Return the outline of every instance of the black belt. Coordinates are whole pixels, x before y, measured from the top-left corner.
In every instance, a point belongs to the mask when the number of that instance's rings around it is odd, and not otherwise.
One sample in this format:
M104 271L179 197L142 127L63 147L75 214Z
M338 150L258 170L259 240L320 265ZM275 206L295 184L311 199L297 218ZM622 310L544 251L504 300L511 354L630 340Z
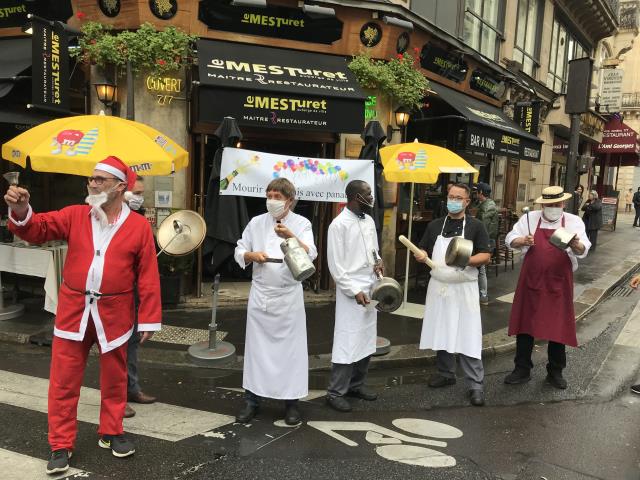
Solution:
M122 292L110 293L104 293L94 290L79 290L75 289L70 286L65 282L64 284L71 290L91 297L90 303L93 303L94 300L102 297L106 297L122 295L133 292L133 288Z

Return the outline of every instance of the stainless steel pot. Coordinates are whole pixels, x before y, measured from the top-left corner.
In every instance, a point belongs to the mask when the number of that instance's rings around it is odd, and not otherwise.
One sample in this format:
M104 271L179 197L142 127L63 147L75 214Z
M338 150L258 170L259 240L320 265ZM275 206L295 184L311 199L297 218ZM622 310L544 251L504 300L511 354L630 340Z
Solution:
M370 293L371 300L377 301L376 309L382 312L390 313L398 309L401 305L403 301L403 291L400 285L395 279L388 277L384 277L379 274L378 279L372 286ZM378 260L377 252L373 251L374 259Z
M289 238L281 243L280 247L284 255L284 261L291 272L294 279L301 282L312 276L316 270L306 251L302 247L296 238Z
M473 253L473 242L460 236L456 236L449 243L445 256L445 263L449 266L463 268L467 266L469 262L469 260Z
M550 243L561 250L565 251L569 244L577 235L568 231L564 228L560 227L561 228L557 228L549 239Z

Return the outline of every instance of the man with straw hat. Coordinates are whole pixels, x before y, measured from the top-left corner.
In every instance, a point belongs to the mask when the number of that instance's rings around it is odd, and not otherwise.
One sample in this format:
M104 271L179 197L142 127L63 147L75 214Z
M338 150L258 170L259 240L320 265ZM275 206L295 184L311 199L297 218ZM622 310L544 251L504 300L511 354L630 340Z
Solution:
M127 343L134 330L134 284L139 295L138 326L142 343L161 327L160 287L154 240L150 225L142 215L133 215L124 200L124 193L133 187L137 175L118 158L110 156L98 163L88 180L86 205L75 205L47 213L34 213L29 203L29 191L12 185L3 197L9 208L9 229L23 240L37 244L52 240L67 240L68 247L54 328L48 397L48 438L51 454L46 470L50 475L67 471L77 435L77 408L83 376L89 352L94 343L98 345L100 353L100 386L101 396L98 445L120 458L135 454L135 444L123 434L123 418L127 397Z
M566 389L568 384L561 373L566 366L565 344L576 348L577 344L573 298L573 273L578 267L577 258L585 258L591 245L586 235L584 224L578 216L564 212L565 201L571 198L573 194L565 193L559 185L543 189L542 196L535 200L543 208L522 216L505 239L506 245L513 249L520 249L525 255L516 291L509 324L509 334L517 337L514 370L504 380L506 384L520 384L531 380L530 372L533 367L531 356L535 338L548 340L547 382L559 389ZM550 238L559 227L576 235L564 251L550 243Z

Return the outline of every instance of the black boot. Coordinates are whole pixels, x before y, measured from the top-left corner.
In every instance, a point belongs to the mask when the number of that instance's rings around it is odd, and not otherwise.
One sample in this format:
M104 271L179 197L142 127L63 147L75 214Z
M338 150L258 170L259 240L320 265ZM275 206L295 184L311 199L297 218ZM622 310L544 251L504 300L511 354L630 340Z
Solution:
M297 425L301 423L301 416L300 412L298 408L297 402L293 402L286 405L285 414L284 420L287 425L293 426Z
M505 377L504 382L505 384L509 384L511 385L516 384L520 384L525 383L531 380L530 371L518 368L515 368L510 374Z
M259 406L247 403L243 409L236 415L236 422L241 423L248 423L255 417L259 410Z

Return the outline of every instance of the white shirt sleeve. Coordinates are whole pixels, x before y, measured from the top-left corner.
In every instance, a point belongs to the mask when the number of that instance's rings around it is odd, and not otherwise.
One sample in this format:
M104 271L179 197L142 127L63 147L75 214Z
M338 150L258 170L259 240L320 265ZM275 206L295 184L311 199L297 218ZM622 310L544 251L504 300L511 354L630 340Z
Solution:
M299 235L299 239L309 248L308 255L312 261L318 256L317 248L314 243L314 239L311 222L305 221L302 233Z
M11 222L18 226L24 226L28 223L31 218L33 214L33 211L31 206L29 203L27 214L23 220L19 221L14 219L12 211L9 207L8 212L8 217Z
M234 258L238 264L242 269L245 269L247 265L244 258L244 253L252 251L252 227L254 223L253 221L250 221L243 232L241 239L238 240L237 245L234 252Z
M345 237L345 230L343 226L338 223L332 223L329 228L328 232L327 251L327 257L328 267L337 287L347 296L355 297L362 290L355 287L347 271L346 267L347 263L343 257L346 253L346 246L350 244Z
M526 237L529 233L529 229L527 223L527 219L526 214L521 216L519 220L514 224L512 230L507 234L505 238L505 242L508 247L512 249L517 249L525 251L529 248L526 247L522 248L518 248L512 247L511 243L517 238ZM538 219L536 219L531 232L532 236L535 232L535 227L537 224ZM533 219L529 218L529 222L532 223Z

